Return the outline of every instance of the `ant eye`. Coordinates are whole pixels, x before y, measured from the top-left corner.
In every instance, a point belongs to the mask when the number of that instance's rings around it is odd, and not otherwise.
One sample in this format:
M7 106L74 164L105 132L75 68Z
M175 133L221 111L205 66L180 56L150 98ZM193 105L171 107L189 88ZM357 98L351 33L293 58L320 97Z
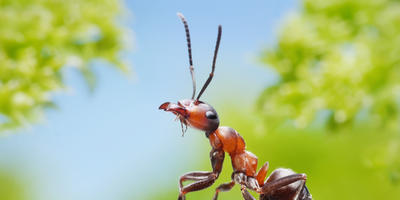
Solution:
M209 119L216 119L217 117L216 113L215 113L211 111L207 111L206 113L206 117Z

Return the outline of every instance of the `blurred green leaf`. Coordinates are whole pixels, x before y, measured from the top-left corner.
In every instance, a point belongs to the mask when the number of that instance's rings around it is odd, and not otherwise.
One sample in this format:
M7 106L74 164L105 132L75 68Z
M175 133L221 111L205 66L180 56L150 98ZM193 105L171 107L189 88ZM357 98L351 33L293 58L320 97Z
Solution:
M1 0L0 6L0 131L20 127L42 115L44 109L54 104L51 98L52 92L66 88L63 82L63 68L70 67L75 67L82 73L91 89L95 86L96 78L88 64L94 59L101 59L110 63L117 68L123 71L130 71L121 59L119 54L130 46L128 32L117 22L117 17L124 13L121 1L117 0L37 0L33 1L27 0Z
M258 109L265 120L268 127L273 128L285 126L299 129L312 127L316 121L324 127L333 130L349 127L364 127L396 131L400 131L400 6L400 2L395 0L304 0L302 11L289 17L280 32L276 46L265 51L262 56L262 61L276 70L282 79L274 86L266 89L259 99Z
M23 200L28 199L26 196L23 185L14 177L13 176L3 172L2 170L0 173L0 199L3 200Z

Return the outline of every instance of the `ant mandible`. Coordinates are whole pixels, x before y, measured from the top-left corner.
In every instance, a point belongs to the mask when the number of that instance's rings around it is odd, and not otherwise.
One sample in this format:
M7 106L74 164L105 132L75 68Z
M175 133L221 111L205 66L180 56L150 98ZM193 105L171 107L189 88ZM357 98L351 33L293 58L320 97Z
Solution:
M260 195L260 200L311 200L311 196L305 184L306 178L306 174L297 174L291 170L281 168L274 170L264 183L268 168L268 161L256 172L258 159L255 155L250 152L245 150L245 143L243 138L232 128L219 126L219 119L216 111L212 106L199 100L201 96L213 78L214 74L216 60L221 38L222 27L219 25L217 38L212 65L212 70L209 76L195 100L196 89L192 57L190 37L188 25L183 15L179 12L178 14L184 25L186 33L188 52L189 56L190 72L193 84L193 89L192 98L178 101L177 104L168 102L162 104L159 109L175 114L181 123L183 135L186 130L182 126L189 126L204 131L206 136L209 140L212 147L210 154L211 163L213 171L209 172L200 171L190 172L181 176L179 182L179 195L178 200L184 200L187 193L204 189L212 185L221 173L225 152L230 155L232 162L233 170L231 182L225 183L217 187L213 199L216 200L219 192L228 191L236 184L241 185L241 191L242 195L245 200L251 200L255 199L248 191L247 189L253 190ZM196 182L183 186L183 182L189 180Z

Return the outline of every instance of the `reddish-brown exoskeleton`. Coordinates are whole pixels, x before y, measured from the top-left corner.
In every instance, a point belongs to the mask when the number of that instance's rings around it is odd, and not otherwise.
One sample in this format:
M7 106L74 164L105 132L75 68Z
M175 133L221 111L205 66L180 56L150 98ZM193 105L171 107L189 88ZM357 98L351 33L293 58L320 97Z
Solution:
M311 196L305 184L306 180L306 174L296 174L292 170L280 168L273 171L266 181L264 181L267 174L268 166L268 162L266 162L257 173L257 164L258 160L256 156L250 152L245 150L245 143L243 138L232 128L219 126L219 119L217 113L213 107L206 103L199 100L202 94L212 80L214 73L217 54L221 38L222 27L218 26L218 35L212 65L212 70L207 80L196 99L195 98L195 84L193 63L192 62L190 37L187 23L183 15L178 13L185 27L188 48L190 69L193 83L193 91L192 98L178 101L177 104L168 102L162 104L159 109L175 114L181 123L183 134L185 131L183 126L189 126L204 131L206 136L209 140L212 147L210 154L211 163L213 171L209 172L199 171L191 172L187 173L180 177L179 186L179 200L185 199L185 195L190 192L204 189L212 185L221 173L225 152L230 155L232 162L233 170L231 182L223 184L217 187L216 192L213 199L217 199L219 192L228 191L236 184L240 184L243 197L246 200L251 200L255 199L248 191L247 189L253 190L260 194L260 199L265 200L311 200ZM196 181L183 187L183 182L188 180Z

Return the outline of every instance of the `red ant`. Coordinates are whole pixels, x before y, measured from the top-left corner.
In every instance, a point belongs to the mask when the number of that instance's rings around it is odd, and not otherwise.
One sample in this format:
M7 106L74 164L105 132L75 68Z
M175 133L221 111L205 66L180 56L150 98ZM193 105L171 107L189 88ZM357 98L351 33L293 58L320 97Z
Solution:
M306 178L306 174L296 174L292 170L280 168L273 171L264 183L268 168L268 162L265 163L258 172L256 171L258 159L255 155L250 152L245 150L245 143L243 138L234 129L227 127L219 127L219 119L216 111L212 106L199 100L201 96L213 78L216 60L221 38L222 26L218 26L218 33L212 66L212 70L207 80L201 90L196 99L194 99L196 90L192 58L190 37L188 25L183 15L179 13L178 14L185 27L189 57L190 71L193 84L193 91L192 98L178 101L177 104L168 102L162 104L159 108L175 114L181 123L183 135L186 130L183 126L189 126L204 131L206 136L209 140L212 147L210 154L211 163L213 172L196 171L187 173L180 177L179 184L180 191L178 200L184 200L187 193L204 189L212 185L221 173L225 152L230 155L232 162L233 170L231 182L222 184L216 188L216 192L213 199L216 200L219 192L228 191L236 184L240 184L242 196L246 200L251 200L255 199L248 191L247 189L253 190L260 195L260 200L311 200L312 198L305 184ZM183 186L183 182L189 180L196 182Z

